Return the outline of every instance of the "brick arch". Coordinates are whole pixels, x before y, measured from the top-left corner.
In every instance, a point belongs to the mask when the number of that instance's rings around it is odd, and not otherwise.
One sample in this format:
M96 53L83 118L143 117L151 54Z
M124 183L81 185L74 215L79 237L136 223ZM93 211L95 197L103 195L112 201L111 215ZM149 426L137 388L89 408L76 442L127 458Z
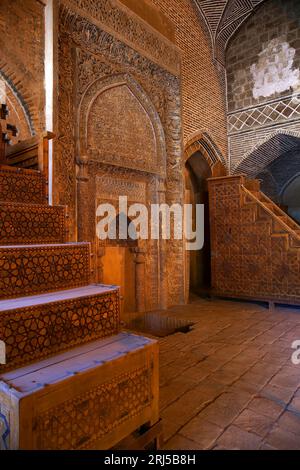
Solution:
M282 129L278 129L268 135L268 137L259 141L255 147L243 157L241 161L233 170L233 174L243 173L250 177L254 177L263 171L267 166L278 158L284 153L289 151L296 147L300 146L300 131L295 131Z
M34 104L34 101L23 85L22 77L17 76L15 72L14 73L4 61L0 61L0 78L5 81L5 82L15 97L23 112L25 118L27 122L32 136L36 135L36 131L39 127L38 112Z
M185 159L185 163L195 152L201 152L201 153L211 168L216 164L220 163L226 167L226 163L224 158L221 152L213 141L207 133L197 132L191 136L188 140L185 145L185 149L184 153Z

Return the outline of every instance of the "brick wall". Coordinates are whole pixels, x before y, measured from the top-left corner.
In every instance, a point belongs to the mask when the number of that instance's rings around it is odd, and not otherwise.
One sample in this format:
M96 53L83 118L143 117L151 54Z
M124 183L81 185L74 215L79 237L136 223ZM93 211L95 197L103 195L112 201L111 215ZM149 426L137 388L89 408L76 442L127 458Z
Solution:
M173 22L176 28L176 42L182 53L182 80L183 102L184 137L186 141L194 132L206 131L218 146L226 158L227 152L226 119L225 115L224 92L219 80L217 71L212 58L212 54L208 39L204 30L201 26L201 20L192 0L152 0L155 5L159 7L164 14Z
M0 62L0 70L1 74L4 78L9 80L31 119L34 129L38 131L44 128L44 6L42 2L37 0L1 0L0 5L0 47L1 51Z
M256 147L262 145L276 131L285 134L287 130L291 130L300 137L300 6L299 0L267 0L257 10L243 25L238 32L230 42L226 52L226 63L228 90L228 122L229 144L232 171L239 170L240 163L250 155Z

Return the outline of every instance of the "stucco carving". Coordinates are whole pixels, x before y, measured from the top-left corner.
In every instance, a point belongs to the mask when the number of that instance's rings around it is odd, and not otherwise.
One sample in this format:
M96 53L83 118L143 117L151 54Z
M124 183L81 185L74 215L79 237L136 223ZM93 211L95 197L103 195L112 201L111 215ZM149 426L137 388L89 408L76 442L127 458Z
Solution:
M153 173L164 174L166 163L164 131L157 112L145 93L136 81L128 74L118 74L94 81L85 92L81 101L79 115L79 151L81 155L87 155L90 159L125 167L138 169Z
M145 22L141 20L132 12L120 3L114 0L107 0L99 2L98 0L67 0L64 5L71 7L74 13L81 14L92 21L109 33L113 33L114 36L126 43L168 70L172 73L179 76L180 72L180 58L177 47L161 35L153 31ZM96 34L95 28L92 34Z
M165 189L163 202L183 202L183 183L182 179L183 157L180 80L168 71L168 65L161 67L126 44L99 27L99 22L70 9L69 4L61 1L59 43L60 88L59 99L59 147L57 152L56 179L59 183L60 202L69 205L71 218L75 222L78 214L78 239L91 241L98 256L94 258L94 271L101 274L101 258L103 251L96 237L96 206L99 201L109 200L106 196L113 194L114 198L129 191L128 185L120 184L122 180L132 183L132 192L136 194L135 202L160 202L159 189L163 180ZM182 247L176 242L159 243L155 241L148 241L143 249L145 262L145 308L150 310L182 302L184 297L184 284L183 273L172 260L177 259L182 263L184 259ZM112 140L109 148L109 138L115 139L116 135L123 135L117 114L114 121L110 115L110 135L99 112L104 94L122 90L132 99L139 113L144 113L145 119L142 133L148 140L148 156L133 148L124 155ZM167 272L172 282L168 283L162 274ZM151 143L149 122L153 128L152 150ZM123 26L125 38L129 28L126 22ZM105 135L99 137L99 131L106 129ZM100 185L101 180L106 181L105 188ZM76 172L75 160L80 166ZM74 222L73 233L77 230ZM109 100L115 99L111 94ZM139 119L140 125L144 119Z

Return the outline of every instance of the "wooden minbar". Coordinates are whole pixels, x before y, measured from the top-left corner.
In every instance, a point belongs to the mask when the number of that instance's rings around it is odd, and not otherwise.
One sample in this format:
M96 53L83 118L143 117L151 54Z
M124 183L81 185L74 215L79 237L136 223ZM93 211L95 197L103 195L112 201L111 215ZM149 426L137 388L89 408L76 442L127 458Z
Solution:
M158 344L154 340L120 331L120 295L118 287L93 284L90 243L76 243L69 240L67 211L65 207L48 205L47 195L48 141L53 135L48 134L19 145L12 151L2 153L0 172L0 338L5 346L6 359L0 362L0 449L46 450L107 449L117 446L133 432L146 427L152 431L141 439L146 442L154 432L160 431L158 396Z

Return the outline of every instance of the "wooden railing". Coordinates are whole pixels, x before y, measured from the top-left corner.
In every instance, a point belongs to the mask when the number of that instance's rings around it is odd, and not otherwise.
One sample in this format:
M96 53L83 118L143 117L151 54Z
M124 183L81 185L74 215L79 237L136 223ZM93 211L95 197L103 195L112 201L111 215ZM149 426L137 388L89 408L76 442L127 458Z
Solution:
M50 132L44 132L42 135L29 138L14 145L5 145L5 152L2 152L0 162L1 165L12 166L18 168L36 170L40 171L44 178L46 186L47 196L48 198L48 186L49 164L49 141L54 138L54 134Z
M243 185L241 185L243 192L249 197L264 210L275 219L276 223L280 224L285 231L289 232L289 234L296 237L300 240L300 227L293 220L289 218L289 216L270 200L267 196L262 193L265 202L262 201ZM266 203L271 204L276 208L277 213L272 209L265 205ZM288 221L287 224L282 218ZM291 227L292 224L295 228ZM291 223L291 225L288 224Z

